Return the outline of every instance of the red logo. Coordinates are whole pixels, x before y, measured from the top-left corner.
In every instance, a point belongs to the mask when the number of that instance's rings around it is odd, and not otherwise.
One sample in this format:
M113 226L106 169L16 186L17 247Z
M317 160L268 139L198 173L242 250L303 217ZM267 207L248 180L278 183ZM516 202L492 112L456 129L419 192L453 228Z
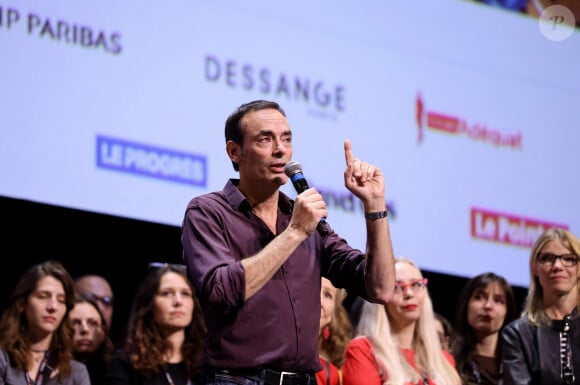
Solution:
M421 95L419 93L416 98L416 122L418 130L418 136L417 141L420 145L424 139L424 127L426 119L426 128L436 132L454 135L462 135L467 137L472 140L493 145L497 147L504 147L512 149L522 149L522 136L521 132L513 133L504 133L496 129L490 128L485 124L476 123L470 124L464 119L450 114L433 111L426 111L424 105Z
M474 238L495 242L524 247L531 248L539 236L547 229L555 226L568 229L567 225L559 224L533 219L477 208L471 208L471 236Z

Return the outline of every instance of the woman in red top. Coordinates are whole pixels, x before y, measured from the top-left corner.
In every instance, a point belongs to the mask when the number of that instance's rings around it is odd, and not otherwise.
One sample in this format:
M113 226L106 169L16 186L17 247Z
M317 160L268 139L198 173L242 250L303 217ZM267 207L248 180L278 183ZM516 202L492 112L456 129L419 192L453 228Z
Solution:
M344 354L347 344L352 337L352 328L348 314L343 305L343 301L346 296L344 289L339 289L333 286L331 282L326 278L322 278L321 289L321 311L319 341L319 356L322 370L316 373L317 385L338 385L342 384L341 374L340 369L344 361Z
M342 369L343 385L379 385L383 384L398 385L416 384L425 385L460 385L461 381L455 369L455 364L452 356L441 348L436 329L433 308L427 289L427 281L413 262L406 258L398 258L395 263L396 275L395 293L391 301L385 306L366 302L363 306L357 330L358 337L349 342L345 355L345 362Z

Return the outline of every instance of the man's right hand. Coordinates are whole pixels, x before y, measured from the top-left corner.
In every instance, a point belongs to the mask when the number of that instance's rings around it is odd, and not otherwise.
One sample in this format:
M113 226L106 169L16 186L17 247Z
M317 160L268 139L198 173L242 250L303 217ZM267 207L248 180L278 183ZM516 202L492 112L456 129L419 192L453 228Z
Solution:
M326 207L326 204L321 194L317 192L315 188L309 188L297 196L295 200L293 212L289 227L302 231L309 236L315 231L318 224L322 218L326 218L328 214Z

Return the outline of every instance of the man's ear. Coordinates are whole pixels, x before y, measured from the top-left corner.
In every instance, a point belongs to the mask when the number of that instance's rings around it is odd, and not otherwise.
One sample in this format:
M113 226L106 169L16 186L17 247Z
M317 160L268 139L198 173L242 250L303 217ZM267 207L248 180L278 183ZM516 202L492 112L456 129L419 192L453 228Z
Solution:
M241 155L241 146L238 144L230 140L226 144L226 150L229 157L231 161L235 163L239 163Z

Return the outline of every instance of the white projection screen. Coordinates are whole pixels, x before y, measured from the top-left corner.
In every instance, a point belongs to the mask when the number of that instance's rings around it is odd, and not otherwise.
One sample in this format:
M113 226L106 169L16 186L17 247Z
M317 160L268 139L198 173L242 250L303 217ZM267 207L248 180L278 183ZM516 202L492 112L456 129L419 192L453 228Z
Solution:
M193 196L222 188L228 178L238 177L225 153L224 124L227 115L242 103L257 99L274 99L284 108L294 133L294 160L301 163L310 184L324 194L329 208L328 223L354 246L364 249L365 233L362 209L343 186L344 140L351 139L355 155L379 166L385 175L393 245L397 255L410 257L426 270L467 277L489 270L505 276L513 285L528 286L527 260L532 243L543 229L556 224L580 233L580 179L578 174L580 139L580 32L574 29L566 38L550 35L539 19L467 1L332 1L252 2L180 0L153 3L140 1L0 0L0 196L20 199L180 227L186 205ZM282 191L295 196L290 183Z

